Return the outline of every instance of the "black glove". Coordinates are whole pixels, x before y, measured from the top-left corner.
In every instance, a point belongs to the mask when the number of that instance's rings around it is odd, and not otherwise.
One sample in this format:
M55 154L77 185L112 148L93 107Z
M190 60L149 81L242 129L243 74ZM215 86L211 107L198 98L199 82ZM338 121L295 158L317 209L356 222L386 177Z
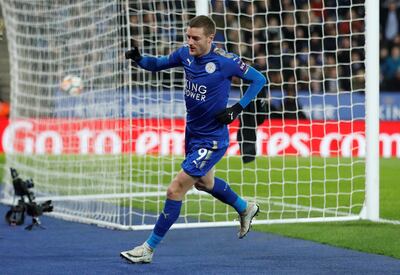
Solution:
M228 124L232 123L243 109L243 107L238 103L237 103L232 106L227 108L222 112L216 115L216 120L223 124Z
M132 49L125 52L125 56L127 59L131 59L135 61L135 62L139 62L142 58L142 57L139 51L139 48L134 46Z

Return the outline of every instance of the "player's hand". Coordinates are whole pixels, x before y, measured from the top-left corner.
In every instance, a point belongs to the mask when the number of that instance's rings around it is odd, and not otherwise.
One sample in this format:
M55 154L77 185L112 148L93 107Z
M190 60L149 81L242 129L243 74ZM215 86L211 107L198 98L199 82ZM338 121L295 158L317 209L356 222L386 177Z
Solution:
M217 113L216 120L223 124L229 124L233 122L243 109L243 107L238 103L236 103L236 104L232 106L227 108L222 112L218 114Z
M131 59L135 61L136 62L140 61L142 58L141 54L140 53L139 48L134 46L132 49L125 52L125 56L127 59Z

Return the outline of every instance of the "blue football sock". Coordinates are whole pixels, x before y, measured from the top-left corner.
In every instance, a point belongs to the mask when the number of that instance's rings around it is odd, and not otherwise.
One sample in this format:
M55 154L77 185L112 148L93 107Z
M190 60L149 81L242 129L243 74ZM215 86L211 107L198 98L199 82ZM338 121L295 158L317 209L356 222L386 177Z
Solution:
M215 177L214 180L214 186L212 190L207 192L209 193L216 198L222 202L227 204L233 207L239 214L244 212L246 210L247 206L247 202L244 200L239 196L230 188L229 184L222 179Z
M157 248L156 247L161 241L169 229L178 218L179 216L182 204L182 201L178 201L167 199L166 200L163 211L160 215L157 221L152 233L146 241L149 246L153 249Z

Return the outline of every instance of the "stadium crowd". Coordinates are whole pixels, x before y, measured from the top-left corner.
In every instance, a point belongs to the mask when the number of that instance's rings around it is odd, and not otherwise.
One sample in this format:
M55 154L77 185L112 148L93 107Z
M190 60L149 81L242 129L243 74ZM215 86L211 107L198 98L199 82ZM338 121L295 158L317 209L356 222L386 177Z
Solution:
M315 93L336 93L342 91L362 91L364 87L364 20L364 8L361 4L365 0L325 0L323 4L321 0L284 0L282 1L253 1L251 5L247 2L227 1L229 2L215 1L212 15L218 26L217 39L230 51L240 53L242 58L253 64L259 69L267 73L271 84L271 89L281 89L288 85L296 85L296 90L303 90ZM223 12L228 13L226 17L221 16Z
M400 91L400 1L392 0L387 0L385 1L381 1L380 20L380 40L381 44L380 51L380 62L381 66L380 71L381 71L380 76L381 90L392 91Z
M283 0L279 1L265 0L244 1L230 0L212 0L210 13L217 25L217 43L228 51L239 54L244 60L266 74L271 85L271 90L291 91L309 91L317 94L364 90L364 42L364 0ZM144 39L144 52L151 54L168 54L171 48L185 40L182 31L189 16L186 11L194 9L194 1L157 1L155 5L131 1L130 14L131 35L136 39ZM400 0L381 0L380 5L380 61L381 71L380 75L381 91L400 91ZM81 33L86 37L96 37L96 33L105 33L103 25L95 26L99 29ZM96 52L93 56L84 57L104 60L115 58L114 52L102 55ZM106 71L114 68L104 68L101 63L93 67L85 66L95 71ZM182 9L182 15L168 14L166 5L177 10ZM91 63L91 60L74 60L75 56L68 62L79 65ZM0 38L3 38L4 28L4 21L0 18ZM158 45L155 53L154 40ZM96 75L91 71L89 75Z
M213 0L211 7L211 15L217 25L217 33L216 40L220 46L231 52L237 53L247 62L266 73L271 84L271 89L284 89L289 85L295 85L295 90L311 91L313 93L333 93L349 91L364 92L365 59L364 46L365 42L364 31L365 19L364 0L292 0L272 1L266 0L244 1L235 1ZM400 1L390 0L383 0L381 4L381 86L383 90L399 90L400 76L400 14ZM140 21L151 27L157 16L157 21L173 24L169 32L162 24L155 32L165 37L166 45L162 54L167 54L172 41L184 41L176 30L184 28L178 22L185 18L175 18L174 14L167 19L162 19L163 13L161 12L155 15L131 16L131 25L137 25ZM184 10L192 7L182 7L179 1L169 1L175 3L175 8ZM159 2L156 9L161 11L166 8ZM132 34L139 32L134 27ZM132 7L136 13L139 7ZM147 32L154 31L149 27ZM140 34L146 34L146 30Z

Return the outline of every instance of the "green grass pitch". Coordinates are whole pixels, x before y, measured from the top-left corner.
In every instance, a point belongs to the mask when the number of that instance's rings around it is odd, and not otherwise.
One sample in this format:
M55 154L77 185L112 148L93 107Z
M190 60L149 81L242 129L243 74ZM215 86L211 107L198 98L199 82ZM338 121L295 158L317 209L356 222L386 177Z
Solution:
M254 163L243 165L239 157L230 157L222 160L217 167L217 175L227 180L236 192L250 198L255 196L261 205L261 213L259 219L295 218L325 216L335 216L341 213L358 214L364 199L365 164L363 159L333 158L298 158L292 157L258 158ZM94 194L110 185L110 181L124 183L119 185L112 185L113 191L118 193L131 192L149 192L155 190L148 188L127 186L126 182L144 182L153 183L162 182L165 188L180 168L181 159L176 159L171 163L169 158L147 156L146 162L141 158L101 157L101 163L94 157L61 156L63 157L51 157L35 158L35 162L30 161L30 165L36 163L38 169L46 171L57 170L60 178L52 178L68 190L79 180L80 192ZM342 247L400 258L400 225L357 221L353 222L263 225L254 226L256 230L270 232L286 236L305 239ZM380 159L380 215L382 219L400 220L400 185L398 181L400 174L400 159ZM196 195L189 195L186 199L184 211L188 218L201 221L214 220L233 220L237 215L228 207L207 197ZM164 202L161 196L158 203L155 198L126 200L126 204L133 205L136 209L159 210ZM115 168L117 164L120 170L113 179L102 175L108 165ZM75 173L83 170L86 175L89 175L88 179L66 179L65 175ZM65 168L66 159L75 161ZM1 156L0 162L4 164L4 156ZM21 157L21 161L25 162L27 157ZM291 207L300 204L301 208ZM51 160L51 165L45 166ZM214 211L220 214L213 215ZM325 209L322 213L319 209Z

